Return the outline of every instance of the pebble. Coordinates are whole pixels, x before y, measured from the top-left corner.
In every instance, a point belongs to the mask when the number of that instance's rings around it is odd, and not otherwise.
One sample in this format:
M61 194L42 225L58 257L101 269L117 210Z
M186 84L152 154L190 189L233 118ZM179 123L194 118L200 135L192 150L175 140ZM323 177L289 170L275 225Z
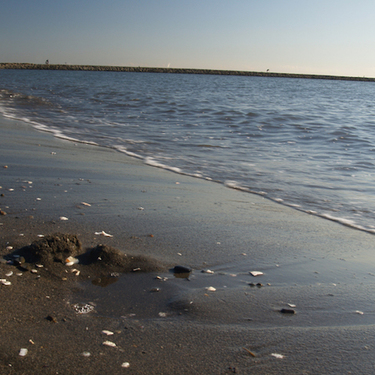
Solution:
M129 368L130 366L129 362L125 362L123 363L122 363L121 367L125 368Z
M173 273L188 273L192 272L192 269L188 267L182 266L178 266L180 265L176 266L172 269Z
M83 351L82 356L87 357L91 356L91 353L89 352L84 352Z
M287 309L283 308L279 311L282 313L287 314L294 314L296 313L295 310L291 309Z

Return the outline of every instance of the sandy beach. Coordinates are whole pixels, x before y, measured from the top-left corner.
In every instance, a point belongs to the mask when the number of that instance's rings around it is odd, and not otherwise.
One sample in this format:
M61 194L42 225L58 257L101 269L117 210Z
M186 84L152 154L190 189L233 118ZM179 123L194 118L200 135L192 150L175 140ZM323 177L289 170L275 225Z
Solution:
M150 166L113 150L56 138L47 133L38 132L23 122L0 118L0 249L2 261L0 267L0 322L0 374L348 374L373 374L375 360L374 327L375 264L373 235L278 204L263 197L234 190L213 182L181 175ZM142 266L126 269L110 262L79 263L69 267L59 261L14 263L15 255L26 247L56 233L77 236L81 245L79 256L101 244L120 250L122 254L142 260ZM169 271L179 264L193 271L184 277ZM81 306L89 306L90 312L81 314ZM258 271L263 274L254 278L251 271ZM26 355L20 355L20 349L27 349Z

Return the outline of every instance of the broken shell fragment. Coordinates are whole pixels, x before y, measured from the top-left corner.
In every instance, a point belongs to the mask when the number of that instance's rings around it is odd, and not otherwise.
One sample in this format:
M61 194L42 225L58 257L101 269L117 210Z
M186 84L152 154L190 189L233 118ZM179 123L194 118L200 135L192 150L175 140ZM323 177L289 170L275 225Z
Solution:
M255 277L263 275L263 272L257 271L250 271L250 274Z
M115 334L111 331L107 330L102 330L102 334L109 336Z
M19 356L26 356L28 352L28 349L24 348L21 348L19 354Z
M79 263L79 260L78 259L71 256L69 256L65 261L65 265L70 266L74 265L75 264Z
M85 202L81 202L82 205L90 207L92 205L90 204Z
M95 232L95 235L101 235L107 237L113 237L113 235L111 235L103 231L99 232Z
M130 366L129 362L125 362L123 363L122 363L121 367L125 368L129 368Z
M105 341L102 343L104 346L115 347L116 347L116 344L110 341Z
M214 274L214 271L207 269L208 270L203 270L200 272L210 274Z
M60 219L62 221L66 221L69 219L67 217L61 216Z
M209 287L204 288L208 291L214 292L215 290L216 292L216 288L215 288L211 286Z
M284 355L276 353L272 353L270 354L276 358L280 359L284 358Z

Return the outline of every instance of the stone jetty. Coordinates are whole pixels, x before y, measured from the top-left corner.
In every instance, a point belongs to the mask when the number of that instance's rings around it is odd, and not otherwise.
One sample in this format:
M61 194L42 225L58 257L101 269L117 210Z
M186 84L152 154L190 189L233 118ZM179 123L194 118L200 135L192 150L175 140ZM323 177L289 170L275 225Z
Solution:
M195 74L218 75L251 76L269 77L288 78L337 80L362 81L366 81L375 82L375 78L367 77L338 76L330 75L302 74L269 72L226 70L198 69L180 68L141 67L110 66L92 65L82 65L52 64L12 63L0 63L0 69L18 69L41 70L61 70L84 71L99 71L122 72L170 73L177 74Z

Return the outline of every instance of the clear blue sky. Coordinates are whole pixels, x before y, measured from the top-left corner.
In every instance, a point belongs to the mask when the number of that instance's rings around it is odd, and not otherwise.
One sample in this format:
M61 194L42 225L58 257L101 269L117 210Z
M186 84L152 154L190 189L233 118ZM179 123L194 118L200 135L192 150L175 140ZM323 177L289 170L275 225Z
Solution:
M0 62L20 62L43 63L47 59L52 63L134 66L201 68L263 71L268 70L276 72L327 74L375 77L375 0L216 0L105 0L0 0Z

